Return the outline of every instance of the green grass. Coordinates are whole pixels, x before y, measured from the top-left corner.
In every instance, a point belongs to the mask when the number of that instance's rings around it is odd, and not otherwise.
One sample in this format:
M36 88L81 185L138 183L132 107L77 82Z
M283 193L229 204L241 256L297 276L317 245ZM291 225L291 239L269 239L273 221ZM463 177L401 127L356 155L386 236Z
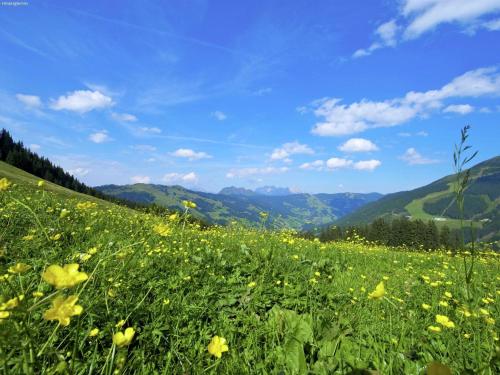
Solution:
M420 219L425 221L432 220L437 216L425 212L424 207L424 202L436 200L445 196L448 194L453 192L453 183L449 183L447 188L449 189L429 194L424 197L419 199L415 199L410 203L405 206L405 210L412 216L412 219ZM445 217L446 221L435 221L438 226L447 225L451 229L459 229L461 226L460 220L447 217ZM474 227L481 228L482 226L480 222L474 221ZM464 223L466 226L470 226L470 221L465 219Z
M201 229L181 218L170 219L137 212L103 202L85 207L78 203L95 200L48 184L41 189L36 186L37 179L2 166L0 176L6 176L17 184L0 193L0 275L7 274L0 282L0 305L17 296L24 295L18 306L3 310L10 314L0 324L0 373L9 374L119 374L297 374L342 374L357 369L372 369L384 374L419 374L433 361L444 363L456 373L468 371L491 375L499 371L498 353L500 264L498 254L485 253L477 260L472 299L466 301L461 257L452 257L444 252L426 253L399 251L364 243L360 240L328 244L296 238L292 232L269 232L235 226ZM58 291L40 277L48 265L77 263L90 279L71 288ZM69 325L64 327L43 318L56 294L78 295L82 313L72 317ZM111 336L120 330L116 326L121 319L125 321L122 328L133 327L136 333L128 346L116 347ZM207 346L215 335L226 338L229 348L219 360L208 352ZM433 334L428 326L440 326L435 321L436 314L447 315L456 325ZM387 294L379 300L369 299L368 295L383 280ZM31 268L19 274L8 273L8 269L18 263L26 263ZM166 226L165 237L154 228L159 224ZM92 328L100 328L98 336L88 337ZM429 311L422 308L422 302L431 305ZM34 297L33 292L42 292L44 297ZM70 214L60 218L63 208Z

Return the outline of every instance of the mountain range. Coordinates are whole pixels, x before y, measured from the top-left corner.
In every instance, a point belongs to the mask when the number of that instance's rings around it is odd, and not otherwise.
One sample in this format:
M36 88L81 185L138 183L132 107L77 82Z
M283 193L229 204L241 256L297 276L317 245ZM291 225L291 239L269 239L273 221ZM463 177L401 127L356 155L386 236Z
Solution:
M366 194L354 193L320 194L293 193L290 189L268 186L253 190L235 187L228 187L223 189L218 193L210 193L194 191L178 186L170 186L141 183L129 185L106 185L95 187L100 192L115 197L141 203L155 203L161 206L177 210L183 208L182 200L189 200L196 203L197 207L192 213L199 218L210 223L226 224L233 220L238 220L251 225L255 225L261 222L260 212L269 213L268 223L275 228L309 229L313 227L329 224L368 203L379 199L382 195L378 193L370 193Z

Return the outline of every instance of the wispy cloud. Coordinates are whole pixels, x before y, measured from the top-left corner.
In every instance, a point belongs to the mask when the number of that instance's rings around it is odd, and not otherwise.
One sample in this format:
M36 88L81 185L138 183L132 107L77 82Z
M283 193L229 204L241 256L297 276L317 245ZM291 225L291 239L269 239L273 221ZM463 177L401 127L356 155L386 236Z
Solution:
M223 121L227 119L227 115L223 112L218 110L211 113L211 116L220 121Z
M314 151L308 145L304 144L303 144L296 141L292 142L286 143L280 147L274 149L270 157L270 159L274 161L277 160L282 160L291 161L289 157L296 154L314 154Z
M98 144L110 141L111 139L108 134L106 130L101 130L103 131L96 132L89 135L89 140L93 142Z
M207 159L212 158L212 156L204 152L195 152L194 150L190 149L181 148L171 153L172 156L180 158L185 158L191 161L193 161L203 159Z

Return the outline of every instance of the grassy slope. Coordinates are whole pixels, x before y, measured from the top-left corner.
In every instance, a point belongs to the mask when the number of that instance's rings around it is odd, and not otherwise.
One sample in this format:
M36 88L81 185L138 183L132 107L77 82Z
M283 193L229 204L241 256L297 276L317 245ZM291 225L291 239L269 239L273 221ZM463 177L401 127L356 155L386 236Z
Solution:
M386 195L376 202L370 203L362 207L353 213L339 220L337 224L348 225L363 223L368 223L379 217L385 217L389 218L394 215L410 215L414 218L418 219L429 220L439 215L432 215L425 211L424 206L428 203L432 203L437 200L447 198L451 203L452 197L454 176L450 175L436 181L423 187L409 191L400 192ZM487 208L479 215L474 215L475 226L479 228L483 226L479 220L483 218L490 217L500 205L500 199L490 199L484 195L484 191L495 189L494 185L484 185L480 177L489 176L496 176L500 174L500 157L496 157L480 163L472 168L472 175L474 179L465 199L476 198L480 197L487 204ZM459 220L448 217L445 211L444 216L447 221L436 221L438 225L445 224L453 228L459 228ZM496 236L500 235L500 228L493 227L492 231L498 234ZM497 191L500 190L500 186L496 185Z
M181 221L166 222L159 217L135 212L111 204L80 208L81 196L56 187L40 189L35 186L37 179L10 169L10 177L19 184L0 194L0 236L1 242L0 275L19 261L28 265L30 269L0 282L0 304L20 294L25 295L19 306L6 310L10 315L0 323L0 367L10 374L51 373L64 366L72 373L104 372L185 374L189 373L234 374L301 373L332 374L370 368L385 374L419 373L430 362L436 360L448 365L457 373L463 372L464 366L474 372L499 373L499 365L490 360L495 351L500 305L498 295L500 267L498 257L486 256L476 264L475 291L472 299L466 303L463 289L462 260L439 253L398 252L365 244L345 243L326 244L295 238L287 232L275 233L245 229L239 226L202 230ZM72 317L69 326L56 328L57 322L44 320L41 314L49 308L55 289L39 277L48 265L78 262L90 276L89 281L58 293L79 295L78 304L84 308L81 315ZM134 327L136 334L128 347L116 348L111 338L120 320L127 327ZM218 361L207 352L207 345L215 334L227 338L229 349ZM426 329L435 323L435 314L447 315L457 326L436 334ZM386 294L383 300L371 300L366 296L381 280L385 276ZM164 238L154 229L161 222L171 229ZM459 311L466 305L476 315L467 318ZM488 324L481 307L497 322ZM101 330L96 337L88 337L90 330L96 327ZM33 291L43 292L49 299L33 297ZM33 213L16 203L14 198L29 206ZM61 209L69 210L70 215L60 219ZM423 302L431 305L429 312L420 307ZM438 304L448 299L448 308ZM453 298L443 296L445 291L451 292ZM492 298L487 305L483 298Z

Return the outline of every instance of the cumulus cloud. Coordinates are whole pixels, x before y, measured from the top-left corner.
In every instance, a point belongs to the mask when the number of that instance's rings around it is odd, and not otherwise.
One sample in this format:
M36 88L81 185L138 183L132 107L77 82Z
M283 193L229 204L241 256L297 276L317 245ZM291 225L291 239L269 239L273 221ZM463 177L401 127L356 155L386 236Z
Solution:
M292 161L288 158L292 155L297 154L313 154L314 152L308 145L302 144L296 141L292 142L286 143L279 148L274 149L271 155L270 160L284 160L289 162Z
M77 90L72 92L68 93L51 102L51 108L55 110L67 110L79 113L85 113L97 109L103 109L114 105L112 98L103 94L99 91L83 90Z
M311 133L321 136L338 136L359 133L371 128L396 126L404 123L418 116L424 116L441 109L444 105L445 100L453 98L474 98L484 96L500 96L500 74L497 67L491 67L469 71L462 75L457 77L441 88L422 92L409 91L405 96L381 101L373 101L365 99L349 104L343 104L339 98L324 98L312 102L309 108L321 121L317 122Z
M185 174L179 173L169 173L164 175L162 180L166 183L179 183L194 184L198 182L198 177L195 172L190 172Z
M443 111L443 112L450 113L454 113L464 115L470 113L474 111L474 107L468 104L461 104L457 105L450 105L446 107Z
M195 152L194 150L181 148L171 153L172 156L182 158L186 158L191 161L211 158L212 156L204 152Z
M378 147L374 143L369 140L361 138L351 138L340 146L339 145L339 150L346 152L364 152L377 151Z
M424 157L414 148L408 148L404 154L399 157L399 158L407 163L407 164L412 165L421 165L438 163L439 161L437 160Z
M111 140L108 134L107 135L107 131L103 130L104 131L101 131L93 133L89 136L89 140L95 143L103 143Z
M38 108L42 105L40 97L34 95L20 94L16 94L16 98L26 106L29 107L34 108Z
M227 115L223 112L218 110L211 113L212 117L216 118L217 120L222 121L226 119L227 119Z
M373 159L371 160L359 161L354 163L353 166L354 169L371 171L375 169L381 165L381 161Z
M327 160L326 163L327 168L332 170L335 169L339 169L346 168L350 167L353 163L353 161L347 159L334 157Z
M251 168L233 169L229 171L226 175L226 177L231 179L234 178L243 178L255 175L265 175L280 174L289 171L289 167L282 167L278 168L274 167L264 167L262 168Z
M134 183L141 183L146 184L150 183L151 180L149 176L144 176L139 175L131 177L131 181Z
M111 115L112 118L117 121L122 122L133 122L137 121L137 117L134 115L126 113L121 113L113 112Z
M306 170L314 170L318 171L329 170L331 171L343 169L354 169L358 170L371 171L377 168L381 165L380 161L375 159L369 160L354 161L349 159L342 158L332 157L325 162L321 160L317 160L312 162L304 163L298 168Z
M308 162L301 164L299 168L301 169L310 170L315 170L319 171L323 170L325 164L323 160L316 160L312 162Z

